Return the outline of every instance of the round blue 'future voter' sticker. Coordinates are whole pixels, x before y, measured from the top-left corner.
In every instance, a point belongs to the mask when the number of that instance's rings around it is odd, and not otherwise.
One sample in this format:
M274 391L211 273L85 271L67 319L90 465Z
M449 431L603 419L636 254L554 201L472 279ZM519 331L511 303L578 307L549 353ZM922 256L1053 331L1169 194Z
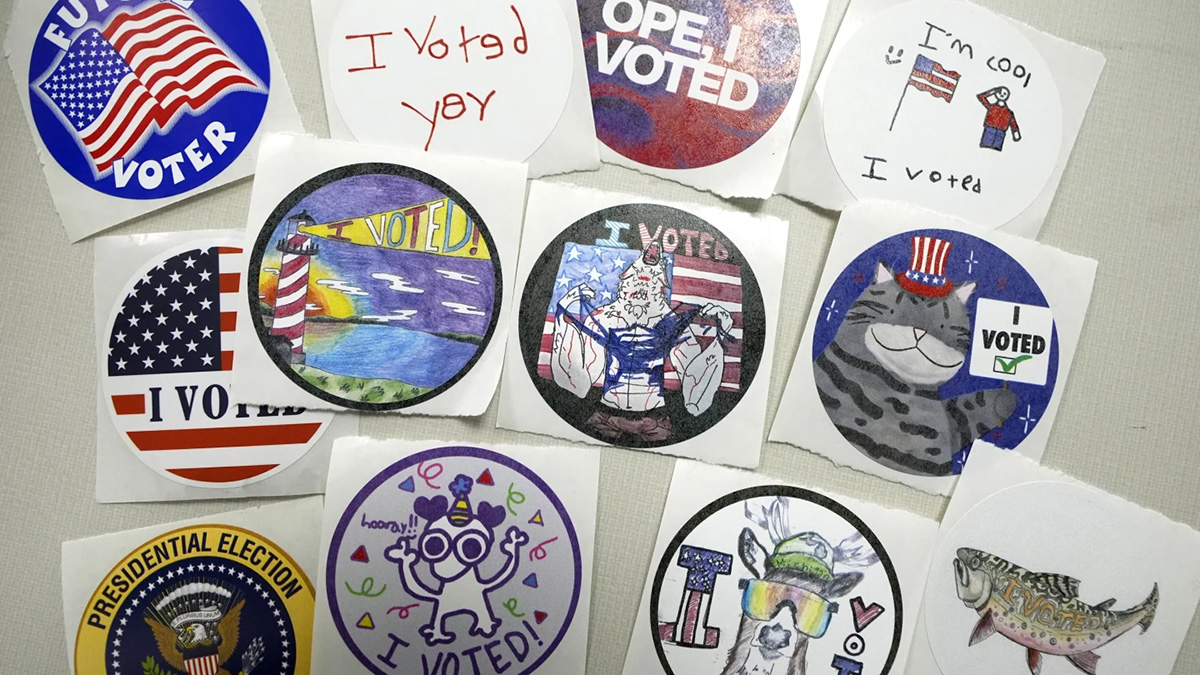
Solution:
M88 2L61 0L52 7L40 29L31 56L29 78L31 112L42 142L58 164L80 182L108 195L131 199L167 198L192 190L216 177L238 157L254 137L267 108L271 69L263 33L241 0L153 0L141 2Z

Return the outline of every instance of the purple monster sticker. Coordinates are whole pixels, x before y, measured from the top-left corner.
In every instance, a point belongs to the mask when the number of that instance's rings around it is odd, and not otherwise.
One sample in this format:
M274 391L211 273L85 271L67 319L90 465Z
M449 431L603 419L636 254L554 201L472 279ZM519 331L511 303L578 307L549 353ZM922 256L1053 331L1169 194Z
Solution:
M342 515L333 534L326 564L326 591L334 624L346 645L369 671L383 675L400 672L525 674L536 671L560 643L572 623L581 593L582 563L580 543L566 508L546 483L523 464L492 451L466 447L442 447L415 454L384 469L358 492Z

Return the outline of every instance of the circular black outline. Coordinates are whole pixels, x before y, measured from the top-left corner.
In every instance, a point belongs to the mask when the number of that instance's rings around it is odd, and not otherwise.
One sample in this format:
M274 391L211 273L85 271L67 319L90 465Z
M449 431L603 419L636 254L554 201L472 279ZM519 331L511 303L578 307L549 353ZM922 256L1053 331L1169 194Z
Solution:
M768 336L768 311L761 286L748 258L726 233L708 220L685 209L664 204L637 201L614 204L598 209L576 219L557 233L548 241L531 266L529 275L524 280L516 316L517 340L523 366L540 398L559 419L582 433L608 446L641 449L668 448L701 436L722 422L740 403L758 376ZM743 347L741 359L741 378L744 383L748 377L749 382L736 393L737 397L728 409L701 431L683 438L671 438L663 442L615 443L576 425L560 411L539 385L544 379L537 374L537 362L540 342L524 340L523 315L528 311L542 311L529 308L536 283L532 278L538 271L544 271L557 254L552 246L560 240L569 241L571 231L603 214L619 209L635 209L641 211L647 209L659 209L700 222L724 237L723 243L736 254L740 264L743 292ZM761 335L750 339L753 345L756 341L762 348L755 350L746 349L747 333L746 318L754 315L746 310L746 298L752 295L757 297ZM711 409L702 415L710 414Z
M279 369L295 384L316 397L344 408L368 411L391 411L410 407L434 398L459 382L477 363L489 346L503 308L503 276L498 250L485 222L470 202L445 182L427 173L408 166L378 162L366 162L346 165L328 170L306 181L291 191L272 211L263 225L251 251L246 283L250 312L259 344ZM420 396L397 403L370 403L351 401L312 386L264 344L263 337L265 329L260 313L254 310L258 301L257 289L263 254L271 239L278 224L294 206L317 189L343 179L365 174L385 174L413 180L438 190L466 211L476 225L492 256L491 260L495 279L493 309L489 324L477 351L455 375L438 387Z
M887 675L894 664L903 634L903 603L896 570L884 547L872 530L856 515L843 505L825 496L803 488L780 485L762 485L741 489L725 495L709 503L688 520L680 529L668 544L658 565L651 589L649 615L651 638L660 663L666 675L676 675L667 660L657 628L657 619L659 612L659 597L665 574L679 547L687 537L702 523L717 512L733 504L759 497L784 496L808 501L835 513L856 528L870 544L888 573L894 603L895 625L891 649L879 675Z

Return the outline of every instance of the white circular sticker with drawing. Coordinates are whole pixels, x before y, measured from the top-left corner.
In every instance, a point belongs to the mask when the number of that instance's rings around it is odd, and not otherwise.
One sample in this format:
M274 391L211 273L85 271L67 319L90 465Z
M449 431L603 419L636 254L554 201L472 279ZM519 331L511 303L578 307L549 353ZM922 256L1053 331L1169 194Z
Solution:
M1063 135L1062 100L1050 69L1040 54L1011 21L969 3L940 0L918 0L880 12L850 38L833 63L824 97L824 127L829 153L842 180L858 200L885 199L911 203L991 227L999 227L1023 212L1044 189L1057 163Z
M340 114L357 141L522 162L541 146L558 122L569 96L574 58L568 21L556 0L515 0L489 4L472 0L418 0L402 3L385 0L359 0L343 3L330 36L327 77Z
M1163 541L1162 530L1145 526L1144 512L1093 488L1059 482L1041 481L1017 485L992 495L967 512L935 551L928 580L925 611L929 643L943 674L1008 675L1030 671L1047 675L1168 672L1172 655L1163 671L1153 666L1160 653L1175 653L1163 647L1171 631L1155 624L1156 613L1169 624L1171 611L1159 612L1159 602L1174 603L1169 541Z

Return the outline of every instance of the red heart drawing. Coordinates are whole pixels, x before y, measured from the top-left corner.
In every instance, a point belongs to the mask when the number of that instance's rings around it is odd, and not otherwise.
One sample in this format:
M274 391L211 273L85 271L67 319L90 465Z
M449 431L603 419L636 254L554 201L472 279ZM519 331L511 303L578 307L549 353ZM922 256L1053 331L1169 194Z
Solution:
M865 606L861 597L856 597L851 599L851 605L854 616L854 622L857 632L861 632L885 611L883 607L877 603L873 603L869 606Z

